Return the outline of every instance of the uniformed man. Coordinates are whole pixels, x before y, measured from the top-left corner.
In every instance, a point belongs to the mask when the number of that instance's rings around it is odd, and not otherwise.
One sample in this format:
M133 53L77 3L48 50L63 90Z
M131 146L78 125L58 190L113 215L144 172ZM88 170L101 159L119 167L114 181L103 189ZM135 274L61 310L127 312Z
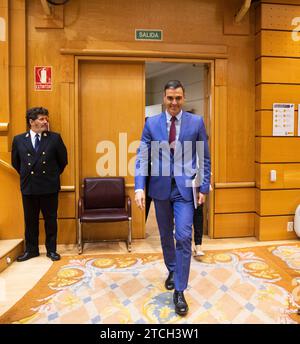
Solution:
M20 175L20 185L21 189L25 222L25 252L16 259L20 262L39 256L38 238L39 234L39 213L42 212L45 223L47 257L54 261L59 260L61 256L56 252L57 238L57 223L58 193L60 189L60 175L67 164L67 151L62 139L58 133L48 131L48 110L42 107L36 107L29 109L26 113L26 119L29 131L14 137L12 147L12 165Z

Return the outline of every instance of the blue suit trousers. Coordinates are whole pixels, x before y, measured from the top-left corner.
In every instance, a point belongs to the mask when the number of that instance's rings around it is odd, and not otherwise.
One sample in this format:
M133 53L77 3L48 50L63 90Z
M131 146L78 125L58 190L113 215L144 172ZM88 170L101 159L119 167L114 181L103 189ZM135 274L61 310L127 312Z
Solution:
M157 221L159 229L165 265L170 272L174 271L174 278L175 290L179 291L183 291L187 288L190 268L191 256L192 228L194 210L193 201L186 201L181 195L176 184L175 179L173 179L170 197L166 200L154 200ZM175 221L175 235L176 245L174 241L174 219Z

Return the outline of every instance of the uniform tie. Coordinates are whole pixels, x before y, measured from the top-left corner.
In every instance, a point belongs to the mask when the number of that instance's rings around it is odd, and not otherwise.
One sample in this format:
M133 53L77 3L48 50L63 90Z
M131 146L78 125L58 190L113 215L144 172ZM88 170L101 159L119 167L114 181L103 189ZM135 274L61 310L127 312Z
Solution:
M40 141L39 134L36 134L35 137L35 144L34 148L37 153L38 150L40 145Z
M177 117L173 116L171 118L171 123L169 135L169 139L170 149L171 153L174 153L176 137L176 128L175 124L176 118Z

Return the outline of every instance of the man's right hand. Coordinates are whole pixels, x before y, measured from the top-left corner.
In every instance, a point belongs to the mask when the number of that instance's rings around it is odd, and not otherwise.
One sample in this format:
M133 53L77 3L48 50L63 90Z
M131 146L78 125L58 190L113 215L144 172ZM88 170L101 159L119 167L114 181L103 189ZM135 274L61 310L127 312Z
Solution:
M145 207L145 195L144 191L140 190L142 191L137 191L135 194L135 200L136 204L140 210L143 210Z

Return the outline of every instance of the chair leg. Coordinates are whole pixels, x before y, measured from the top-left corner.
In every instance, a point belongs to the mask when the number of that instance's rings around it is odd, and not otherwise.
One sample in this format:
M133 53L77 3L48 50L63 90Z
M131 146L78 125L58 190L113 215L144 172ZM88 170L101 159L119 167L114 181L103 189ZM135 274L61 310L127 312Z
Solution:
M82 225L80 219L78 219L78 253L81 254L83 250L82 235Z
M128 225L128 235L127 246L128 252L131 252L131 248L132 236L132 220L133 219L129 218Z

